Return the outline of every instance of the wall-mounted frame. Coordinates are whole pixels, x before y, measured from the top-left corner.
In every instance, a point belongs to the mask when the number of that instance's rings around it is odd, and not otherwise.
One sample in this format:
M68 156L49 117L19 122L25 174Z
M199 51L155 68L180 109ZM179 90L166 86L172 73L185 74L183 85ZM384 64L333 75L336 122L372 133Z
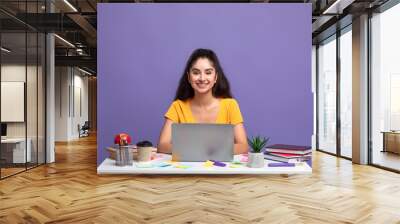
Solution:
M1 111L1 122L25 122L24 115L25 107L24 109L25 95L25 88L26 90L25 82L10 82L2 81L0 89L1 89L1 97L0 101L2 110Z

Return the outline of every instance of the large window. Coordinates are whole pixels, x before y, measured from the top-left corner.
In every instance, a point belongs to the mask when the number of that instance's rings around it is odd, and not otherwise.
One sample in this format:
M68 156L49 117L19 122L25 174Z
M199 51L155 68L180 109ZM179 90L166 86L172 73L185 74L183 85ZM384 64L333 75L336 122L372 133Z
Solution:
M400 34L399 30L400 12L400 4L399 4L381 13L373 15L371 22L371 60L372 58L371 66L372 70L371 75L371 119L372 155L372 163L378 165L398 170L400 170L400 72L400 65L399 61L400 55Z
M350 158L352 157L352 38L351 25L342 31L340 38L340 144L340 151L342 156Z
M336 36L332 36L331 38L320 44L317 51L318 57L317 61L318 65L318 135L318 149L332 153L336 153L336 74Z
M317 52L318 84L318 147L319 150L335 154L339 153L339 155L348 158L352 158L352 26L349 25L338 32L339 36L334 35L319 44Z

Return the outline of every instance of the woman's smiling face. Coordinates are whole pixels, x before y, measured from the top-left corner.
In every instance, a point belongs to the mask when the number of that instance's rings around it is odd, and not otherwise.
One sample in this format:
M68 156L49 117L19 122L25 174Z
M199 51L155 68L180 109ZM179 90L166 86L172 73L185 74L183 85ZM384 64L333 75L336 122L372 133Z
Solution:
M213 87L217 80L217 74L212 62L207 58L200 58L195 61L190 69L188 76L189 82L194 90L195 93L199 94L203 94L207 93L212 90Z

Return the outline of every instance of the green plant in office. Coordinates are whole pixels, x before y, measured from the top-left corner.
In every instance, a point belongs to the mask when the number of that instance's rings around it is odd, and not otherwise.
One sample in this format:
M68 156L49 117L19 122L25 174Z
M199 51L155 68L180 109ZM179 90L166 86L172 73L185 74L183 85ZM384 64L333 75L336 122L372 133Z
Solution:
M268 137L254 136L256 137L248 138L248 143L252 150L250 151L253 153L262 153L264 148L268 142L270 138Z
M252 150L249 152L247 166L253 168L263 168L265 163L264 158L263 150L270 138L263 137L259 136L256 136L248 139L248 143Z

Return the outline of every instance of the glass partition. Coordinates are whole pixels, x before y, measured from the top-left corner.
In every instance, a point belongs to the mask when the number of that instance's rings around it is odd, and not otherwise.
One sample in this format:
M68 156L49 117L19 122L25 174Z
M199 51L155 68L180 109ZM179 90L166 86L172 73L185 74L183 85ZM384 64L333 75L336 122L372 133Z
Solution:
M1 54L0 58L1 104L0 108L1 114L1 131L2 135L0 147L0 177L1 179L39 165L45 163L45 68L45 61L46 57L45 46L46 42L45 35L35 28L19 19L30 13L41 13L45 12L44 5L45 1L0 1L0 8L14 13L7 13L4 11L0 11L0 38ZM32 16L33 20L38 17Z
M2 126L1 153L2 168L1 172L2 178L26 170L26 162L31 162L31 151L26 151L26 100L26 77L27 71L26 60L27 56L26 47L26 32L6 33L1 33L1 45L2 49L1 56L1 108L1 122Z
M31 160L27 164L28 168L36 166L38 162L38 146L37 142L38 123L37 125L38 119L37 120L38 114L37 112L38 108L38 101L37 103L38 93L37 83L38 77L38 47L37 49L38 41L38 36L36 32L28 32L27 35L27 83L27 97L26 101L27 107L26 106L27 116L27 150L30 151Z
M46 158L46 154L45 147L46 149L45 140L45 101L46 97L45 96L46 90L45 92L46 87L45 80L46 82L45 75L45 69L46 61L45 63L46 58L45 45L46 43L45 34L41 33L38 33L38 62L37 67L38 71L37 78L37 103L38 101L37 110L37 127L38 131L37 136L37 161L39 165L45 163Z

